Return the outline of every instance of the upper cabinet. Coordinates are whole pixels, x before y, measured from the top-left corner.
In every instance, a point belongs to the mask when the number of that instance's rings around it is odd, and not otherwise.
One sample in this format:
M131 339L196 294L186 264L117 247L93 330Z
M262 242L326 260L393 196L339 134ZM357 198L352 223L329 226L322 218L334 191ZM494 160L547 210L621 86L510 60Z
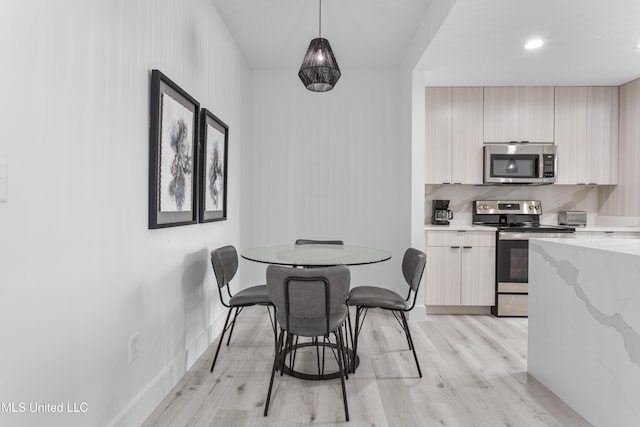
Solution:
M429 87L425 89L426 125L426 147L425 182L429 184L482 184L483 110L483 87Z
M619 89L615 87L430 87L425 90L426 108L425 184L483 184L482 143L498 142L526 141L534 143L555 143L557 148L557 184L580 185L618 185L618 141Z
M557 87L555 93L555 141L557 148L558 173L557 184L587 184L614 185L618 183L618 87Z
M484 92L484 142L490 143L499 142L525 141L540 143L549 143L554 141L554 87L485 87Z

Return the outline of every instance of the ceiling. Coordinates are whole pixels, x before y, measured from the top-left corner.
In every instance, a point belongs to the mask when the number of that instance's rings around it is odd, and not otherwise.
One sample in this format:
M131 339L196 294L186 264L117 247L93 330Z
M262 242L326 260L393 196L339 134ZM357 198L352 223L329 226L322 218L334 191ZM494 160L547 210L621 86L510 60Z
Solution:
M640 77L640 0L457 0L416 68L425 75L425 85L480 86L503 85L618 85ZM384 68L397 66L427 12L430 3L448 0L324 0L322 4L322 36L330 41L342 72L349 68ZM252 68L298 68L310 40L318 36L318 0L213 0L224 20ZM544 39L545 45L538 50L528 51L523 48L524 41L533 36Z
M323 0L322 5L322 36L330 42L340 68L392 67L398 64L404 52L403 46L408 44L425 14L431 0ZM213 0L221 15L252 68L299 68L311 40L318 37L319 23L319 0Z

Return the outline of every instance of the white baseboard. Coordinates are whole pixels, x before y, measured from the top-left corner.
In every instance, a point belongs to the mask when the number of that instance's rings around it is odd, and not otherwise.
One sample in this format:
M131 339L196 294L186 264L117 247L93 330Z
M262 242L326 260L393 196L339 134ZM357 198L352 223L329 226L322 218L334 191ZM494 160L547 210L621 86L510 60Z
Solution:
M410 312L406 313L407 320L410 321L422 321L426 320L426 306L423 304L416 304L414 307Z
M224 309L219 316L189 344L185 350L180 353L124 408L108 425L112 427L138 427L143 423L187 372L221 332L226 314Z

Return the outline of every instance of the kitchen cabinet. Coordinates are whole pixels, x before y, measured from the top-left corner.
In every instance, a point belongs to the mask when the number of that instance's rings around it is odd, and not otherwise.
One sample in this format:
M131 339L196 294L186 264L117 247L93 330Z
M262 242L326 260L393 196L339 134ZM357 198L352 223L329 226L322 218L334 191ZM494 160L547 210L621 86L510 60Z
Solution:
M430 87L425 89L425 110L426 114L425 143L425 184L482 184L483 108L483 87Z
M619 87L619 131L618 162L619 185L615 187L607 187L599 189L600 207L599 214L607 216L627 216L636 217L640 216L640 200L638 196L640 189L640 147L640 123L638 119L640 112L640 78Z
M554 141L554 87L484 87L484 143L523 141L542 143L550 143Z
M426 305L442 306L446 305L461 306L493 306L495 301L495 231L427 231L427 239L426 298Z
M555 101L555 139L558 165L557 184L587 184L614 185L618 183L618 87L557 87Z

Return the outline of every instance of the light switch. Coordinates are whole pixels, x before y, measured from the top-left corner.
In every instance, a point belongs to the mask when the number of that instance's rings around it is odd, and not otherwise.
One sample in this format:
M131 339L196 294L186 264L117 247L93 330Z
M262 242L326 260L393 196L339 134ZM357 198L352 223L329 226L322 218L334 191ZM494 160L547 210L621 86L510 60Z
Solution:
M0 159L0 202L6 202L8 193L8 165L6 161Z

